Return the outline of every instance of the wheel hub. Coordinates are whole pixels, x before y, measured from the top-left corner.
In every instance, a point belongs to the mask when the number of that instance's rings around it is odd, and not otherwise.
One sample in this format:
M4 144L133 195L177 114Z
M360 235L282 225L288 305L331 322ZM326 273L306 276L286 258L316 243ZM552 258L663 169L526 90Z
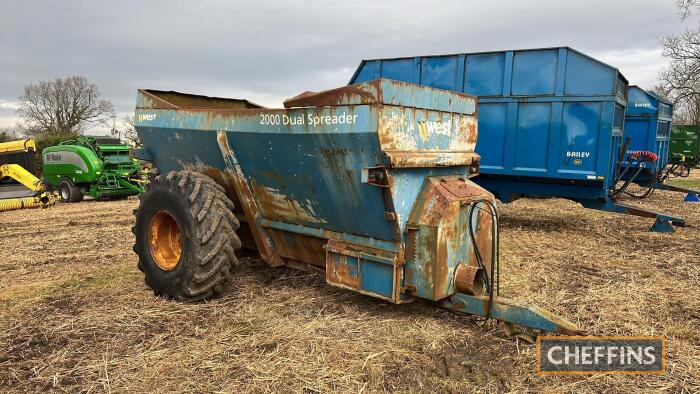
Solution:
M151 253L156 264L162 269L168 271L176 268L179 263L182 252L182 248L181 233L178 225L173 216L168 211L158 211L151 219L149 225L149 243Z

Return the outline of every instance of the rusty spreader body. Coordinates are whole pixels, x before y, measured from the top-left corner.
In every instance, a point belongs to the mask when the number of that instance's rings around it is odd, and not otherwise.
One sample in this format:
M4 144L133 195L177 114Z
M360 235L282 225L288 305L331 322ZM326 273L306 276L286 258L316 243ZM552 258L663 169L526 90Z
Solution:
M575 325L535 307L525 306L498 296L498 227L494 196L468 179L478 174L480 157L474 151L477 138L476 98L468 95L382 79L319 93L306 93L286 101L284 109L265 109L243 100L222 99L140 89L137 100L136 129L144 145L139 158L152 161L162 174L186 169L208 175L223 187L235 206L234 213L242 225L237 231L245 248L257 250L264 261L273 266L287 266L325 272L327 283L395 303L403 303L423 299L447 308L549 331L568 333L577 332Z

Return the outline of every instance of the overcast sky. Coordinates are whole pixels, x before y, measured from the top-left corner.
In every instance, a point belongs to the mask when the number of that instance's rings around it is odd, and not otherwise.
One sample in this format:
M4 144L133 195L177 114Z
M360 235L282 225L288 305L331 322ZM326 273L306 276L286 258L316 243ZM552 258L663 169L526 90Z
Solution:
M136 90L140 88L166 89L216 96L244 98L269 106L280 106L283 99L307 90L320 90L345 85L362 59L371 58L557 46L570 46L619 68L632 84L650 87L655 84L658 73L665 65L658 42L660 36L695 27L696 20L681 23L674 0L599 1L595 0L575 1L374 1L370 0L280 1L66 1L0 0L0 128L16 124L14 109L23 86L31 82L81 74L98 85L104 97L112 100L118 113L133 112Z

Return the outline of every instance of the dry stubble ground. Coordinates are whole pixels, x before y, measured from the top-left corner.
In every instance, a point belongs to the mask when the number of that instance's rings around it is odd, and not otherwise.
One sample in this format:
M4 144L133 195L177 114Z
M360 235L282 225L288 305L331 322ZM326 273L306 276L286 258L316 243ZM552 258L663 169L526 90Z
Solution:
M0 392L52 391L122 392L355 391L512 392L529 391L601 392L640 391L700 392L700 228L681 228L671 235L645 232L651 220L587 210L566 200L521 200L502 208L502 294L519 300L534 302L568 318L595 335L666 335L668 348L668 374L661 376L538 377L534 372L536 347L506 337L499 325L472 317L456 315L421 304L397 306L327 286L323 278L286 269L269 269L256 260L247 259L223 298L201 304L183 304L154 298L145 287L132 250L132 212L137 200L60 205L48 210L29 210L0 213ZM700 204L683 204L680 194L657 192L644 205L664 208L700 226Z

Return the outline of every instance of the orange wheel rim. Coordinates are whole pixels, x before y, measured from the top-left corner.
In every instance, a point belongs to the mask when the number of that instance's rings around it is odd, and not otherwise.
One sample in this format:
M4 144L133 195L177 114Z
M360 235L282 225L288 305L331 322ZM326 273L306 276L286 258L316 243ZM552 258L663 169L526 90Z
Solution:
M181 233L178 225L173 216L168 211L158 211L151 219L149 225L149 241L151 253L156 264L162 269L168 271L174 269L179 263L182 252L182 248Z

